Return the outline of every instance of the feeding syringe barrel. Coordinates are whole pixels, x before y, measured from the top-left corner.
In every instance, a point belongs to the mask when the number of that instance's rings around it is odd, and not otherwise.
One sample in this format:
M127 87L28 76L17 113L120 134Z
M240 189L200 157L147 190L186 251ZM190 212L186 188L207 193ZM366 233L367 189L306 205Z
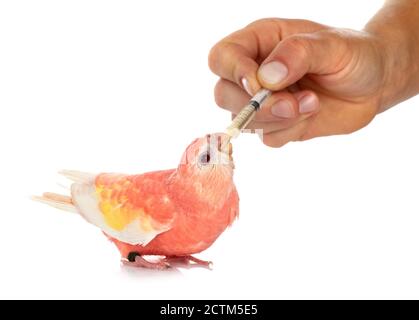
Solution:
M271 95L271 91L267 89L260 89L255 95L249 102L237 115L233 120L229 127L227 127L226 132L229 136L233 138L237 137L242 129L245 129L248 124L253 118L256 112L261 106L264 101Z

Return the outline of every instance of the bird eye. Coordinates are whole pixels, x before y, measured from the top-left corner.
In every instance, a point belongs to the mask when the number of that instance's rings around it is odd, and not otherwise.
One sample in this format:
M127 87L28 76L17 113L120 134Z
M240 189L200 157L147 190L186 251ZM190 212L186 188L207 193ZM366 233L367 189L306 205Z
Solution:
M209 152L205 152L201 154L199 158L199 162L202 164L206 164L210 163L211 159L211 156Z

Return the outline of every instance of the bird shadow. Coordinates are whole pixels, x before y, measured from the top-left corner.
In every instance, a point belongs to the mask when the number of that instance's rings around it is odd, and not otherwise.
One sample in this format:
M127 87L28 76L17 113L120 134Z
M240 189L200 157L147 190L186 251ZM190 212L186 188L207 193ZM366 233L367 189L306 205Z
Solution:
M128 266L125 265L121 265L121 272L122 274L130 277L139 278L148 278L146 279L155 278L163 278L161 277L168 278L182 277L184 276L181 271L177 268L170 268L163 270L149 269L145 268Z
M162 270L153 269L147 268L137 267L121 264L121 273L128 276L132 277L141 278L157 278L168 277L166 278L184 277L184 275L181 271L181 269L205 269L210 271L210 269L201 265L196 264L192 264L186 265L182 263L172 262L170 267L166 269Z

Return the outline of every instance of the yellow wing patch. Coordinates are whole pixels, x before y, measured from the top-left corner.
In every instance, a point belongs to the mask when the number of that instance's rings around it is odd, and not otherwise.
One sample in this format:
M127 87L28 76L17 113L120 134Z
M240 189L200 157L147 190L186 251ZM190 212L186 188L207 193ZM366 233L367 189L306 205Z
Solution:
M127 190L125 189L130 187L129 181L125 179L118 179L118 178L113 181L97 181L96 186L96 192L99 199L99 207L104 217L106 224L113 229L117 231L121 231L134 220L141 215L144 210L140 208L135 210L129 205L127 196L122 193Z
M153 215L148 212L146 208L151 199L149 197L147 200L148 194L144 194L144 190L140 190L127 176L107 175L96 180L96 192L99 202L99 207L103 215L105 222L108 226L116 231L122 231L135 220L139 221L138 229L146 233L160 231L168 227L153 219Z

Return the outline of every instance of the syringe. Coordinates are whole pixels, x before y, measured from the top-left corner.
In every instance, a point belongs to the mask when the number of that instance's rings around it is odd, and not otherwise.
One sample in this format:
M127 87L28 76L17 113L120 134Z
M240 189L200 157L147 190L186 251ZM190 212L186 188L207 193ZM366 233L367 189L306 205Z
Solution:
M233 120L231 124L227 127L226 132L230 138L228 140L235 138L240 134L241 130L246 128L246 127L253 118L256 112L262 105L265 100L271 95L271 91L267 89L261 89L253 96L249 102L237 115Z

